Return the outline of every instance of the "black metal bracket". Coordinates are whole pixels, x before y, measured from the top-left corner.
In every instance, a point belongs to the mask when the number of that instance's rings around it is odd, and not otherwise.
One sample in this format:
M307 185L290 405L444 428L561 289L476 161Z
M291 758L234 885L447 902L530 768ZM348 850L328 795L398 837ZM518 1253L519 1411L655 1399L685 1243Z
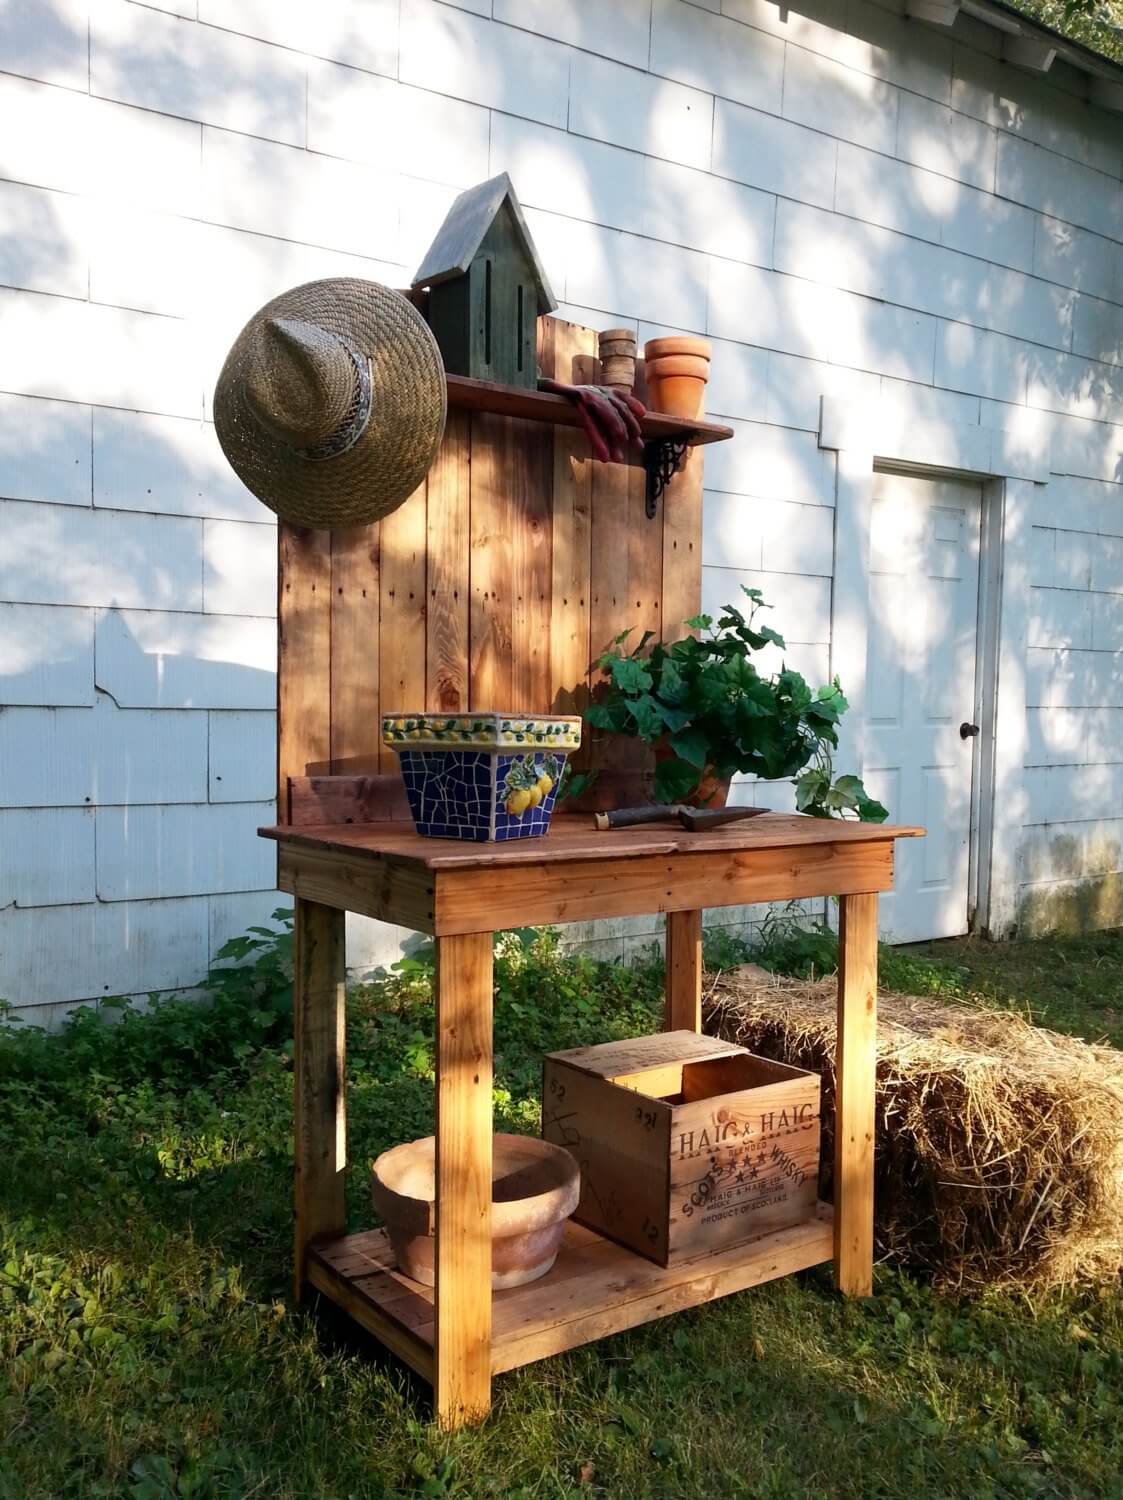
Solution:
M647 440L644 445L644 466L646 474L646 514L649 519L654 519L657 513L657 503L670 481L683 465L690 446L688 440L670 437Z

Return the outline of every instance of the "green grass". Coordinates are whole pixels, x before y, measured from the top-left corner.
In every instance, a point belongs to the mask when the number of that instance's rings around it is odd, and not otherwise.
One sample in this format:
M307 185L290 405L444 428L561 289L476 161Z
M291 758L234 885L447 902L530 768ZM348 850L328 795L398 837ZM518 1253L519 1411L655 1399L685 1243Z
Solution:
M291 1234L287 942L277 952L261 936L255 964L222 982L212 1010L176 1004L111 1028L84 1016L60 1039L31 1035L0 1040L0 1497L269 1497L491 1496L732 1497L1123 1497L1123 1297L1115 1287L1029 1303L1006 1297L952 1301L899 1274L881 1273L868 1304L839 1301L824 1271L784 1280L498 1379L494 1415L482 1429L446 1439L428 1427L424 1389L328 1312L312 1320L287 1302ZM510 938L498 961L496 1117L504 1128L535 1129L541 1051L650 1030L658 1017L660 974L654 964L631 971L559 957L552 942ZM384 982L355 992L350 1006L351 1225L370 1222L364 1166L382 1147L431 1127L432 1025L428 964L421 958ZM1114 934L1080 943L992 948L971 943L894 956L914 985L1032 1009L1056 1026L1117 1040L1123 944Z

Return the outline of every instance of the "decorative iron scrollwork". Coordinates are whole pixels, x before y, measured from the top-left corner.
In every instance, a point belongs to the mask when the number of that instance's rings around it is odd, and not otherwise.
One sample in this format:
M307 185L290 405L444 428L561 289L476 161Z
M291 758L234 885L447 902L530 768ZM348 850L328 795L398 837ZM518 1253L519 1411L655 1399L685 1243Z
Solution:
M690 445L688 440L669 437L648 440L644 447L644 465L646 473L646 514L649 519L654 519L657 513L657 503L670 481L683 465Z

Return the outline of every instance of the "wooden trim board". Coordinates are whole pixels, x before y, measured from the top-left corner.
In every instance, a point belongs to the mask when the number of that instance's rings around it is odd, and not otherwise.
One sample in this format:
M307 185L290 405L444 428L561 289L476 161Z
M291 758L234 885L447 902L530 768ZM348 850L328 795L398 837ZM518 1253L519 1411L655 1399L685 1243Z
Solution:
M569 1224L558 1262L548 1276L526 1286L492 1294L491 1374L501 1373L660 1317L832 1260L832 1209L820 1203L815 1219L748 1243L665 1269L580 1226ZM311 1247L311 1281L422 1376L432 1381L433 1291L398 1273L384 1231L371 1231Z
M893 887L893 841L825 843L753 850L678 852L623 858L498 864L489 868L433 869L398 855L378 858L286 838L280 845L278 888L303 898L441 936L641 914L671 912L824 896L886 891Z

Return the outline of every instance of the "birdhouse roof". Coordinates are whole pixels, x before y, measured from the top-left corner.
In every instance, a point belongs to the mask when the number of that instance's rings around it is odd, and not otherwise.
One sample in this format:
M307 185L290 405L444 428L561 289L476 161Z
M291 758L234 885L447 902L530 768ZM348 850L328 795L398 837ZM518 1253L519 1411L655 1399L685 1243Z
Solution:
M462 192L455 200L413 279L412 287L432 286L466 273L492 223L505 205L536 281L539 314L551 312L557 305L510 179L506 172Z

